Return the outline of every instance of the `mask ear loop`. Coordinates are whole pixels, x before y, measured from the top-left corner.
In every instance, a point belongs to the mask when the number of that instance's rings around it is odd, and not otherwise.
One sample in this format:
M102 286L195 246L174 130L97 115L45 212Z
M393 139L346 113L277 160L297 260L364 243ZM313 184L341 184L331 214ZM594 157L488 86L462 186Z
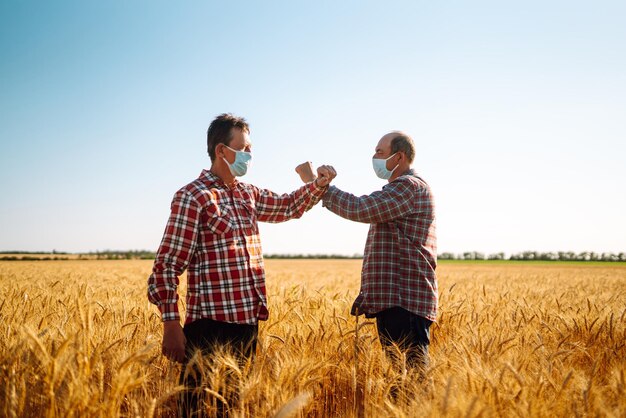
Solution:
M399 164L399 161L398 163L391 171L391 175L393 175L393 172L398 168ZM386 161L389 159L390 159L396 155L397 153L398 155L399 151L395 153L394 154L394 155L390 156ZM386 166L386 163L385 164Z
M225 147L226 148L231 149L228 145L224 144L219 144L222 145L222 160L224 160L224 162L230 166L230 164L226 158L226 153L223 151Z
M229 163L226 157L224 152L224 156L221 157L225 163L229 165L229 167L231 163ZM234 152L236 151L234 150L225 144L222 143L223 147L227 148Z

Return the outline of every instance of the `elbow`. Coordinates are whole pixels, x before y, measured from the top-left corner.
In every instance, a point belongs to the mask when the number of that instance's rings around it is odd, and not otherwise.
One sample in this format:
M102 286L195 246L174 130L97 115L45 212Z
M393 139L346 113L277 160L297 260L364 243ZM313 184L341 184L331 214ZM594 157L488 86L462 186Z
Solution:
M149 302L155 305L158 305L159 301L159 299L155 296L159 294L158 293L156 287L156 285L152 283L151 282L148 286L147 291L147 298Z
M367 224L376 223L373 216L372 215L369 211L361 210L354 210L348 212L348 218L356 222L365 223Z
M369 219L361 214L359 213L354 212L350 213L347 213L339 215L346 219L355 222L364 223L368 224L371 223Z

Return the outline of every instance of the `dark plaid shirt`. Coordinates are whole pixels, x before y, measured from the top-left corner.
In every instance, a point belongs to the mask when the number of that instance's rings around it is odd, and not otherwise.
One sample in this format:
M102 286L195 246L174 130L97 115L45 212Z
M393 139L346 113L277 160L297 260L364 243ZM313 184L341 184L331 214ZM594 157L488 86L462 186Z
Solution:
M387 308L400 307L432 321L436 320L438 300L438 289L435 271L437 260L435 213L433 197L429 185L411 170L370 195L358 197L331 186L323 198L323 205L335 214L350 220L371 224L365 247L360 292L352 307L352 314L365 314L370 317Z
M326 189L317 187L314 181L289 194L280 195L248 184L238 182L230 189L216 176L204 169L199 178L179 190L174 196L171 207L171 213L154 263L152 275L148 278L148 299L159 307L163 321L179 320L177 289L180 275L187 268L186 324L204 317L225 322L252 324L268 318L264 268L261 245L257 221L270 222L281 222L300 217L318 202Z

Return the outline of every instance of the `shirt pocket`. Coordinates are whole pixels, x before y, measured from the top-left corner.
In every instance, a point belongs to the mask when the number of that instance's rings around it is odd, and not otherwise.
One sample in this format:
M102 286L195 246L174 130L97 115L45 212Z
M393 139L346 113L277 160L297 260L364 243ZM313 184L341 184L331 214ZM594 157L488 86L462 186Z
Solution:
M206 225L209 231L217 235L221 235L231 233L235 227L232 210L227 204L215 204L207 208L207 220Z
M246 235L252 235L258 232L256 209L249 202L241 203L242 225Z

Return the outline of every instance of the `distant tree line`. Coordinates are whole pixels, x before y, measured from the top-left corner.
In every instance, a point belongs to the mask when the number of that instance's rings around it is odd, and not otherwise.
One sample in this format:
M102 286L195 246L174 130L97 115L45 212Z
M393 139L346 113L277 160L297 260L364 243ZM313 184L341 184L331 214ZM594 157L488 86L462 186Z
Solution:
M626 262L626 253L622 252L618 253L576 252L546 252L528 251L512 254L508 256L503 252L488 254L472 251L457 253L445 252L438 255L438 260L499 260L530 261L534 260L545 261L593 261L616 262ZM0 261L34 261L78 259L82 260L154 260L155 252L144 250L132 250L124 251L107 250L76 254L54 251L48 252L6 251L0 251ZM269 259L362 259L362 254L345 255L336 254L268 254L263 257Z
M0 261L39 261L62 260L69 260L69 257L57 257L59 256L49 257L51 256L38 257L30 255L0 255ZM0 253L1 254L9 254L7 253ZM17 253L9 253L12 254L19 254Z
M505 260L528 261L536 260L543 261L594 261L617 262L622 262L626 261L626 253L622 252L617 254L605 252L601 253L591 252L582 252L578 253L572 252L548 252L526 251L519 253L512 254L507 257L503 252L486 255L480 252L473 251L457 254L446 252L438 255L438 259L443 260Z
M56 250L52 250L51 252L47 251L19 251L15 250L17 251L0 251L0 254L8 254L27 255L31 255L29 254L36 255L54 254L67 255L71 253L66 252L60 252Z
M86 259L109 260L154 259L155 257L155 253L151 251L143 250L136 250L120 251L106 250L104 251L98 251L86 253L82 253L78 255L78 259Z
M333 254L268 254L263 256L266 259L361 259L364 257L360 254L347 255Z
M156 255L155 252L147 251L110 251L92 252L84 254L79 254L78 259L84 259L118 260L127 259L154 259ZM269 259L355 259L362 258L362 255L357 254L350 256L334 254L268 254L263 257Z
M69 253L52 250L51 252L23 251L0 251L0 261L35 261L58 260L67 260L71 259L68 257Z

